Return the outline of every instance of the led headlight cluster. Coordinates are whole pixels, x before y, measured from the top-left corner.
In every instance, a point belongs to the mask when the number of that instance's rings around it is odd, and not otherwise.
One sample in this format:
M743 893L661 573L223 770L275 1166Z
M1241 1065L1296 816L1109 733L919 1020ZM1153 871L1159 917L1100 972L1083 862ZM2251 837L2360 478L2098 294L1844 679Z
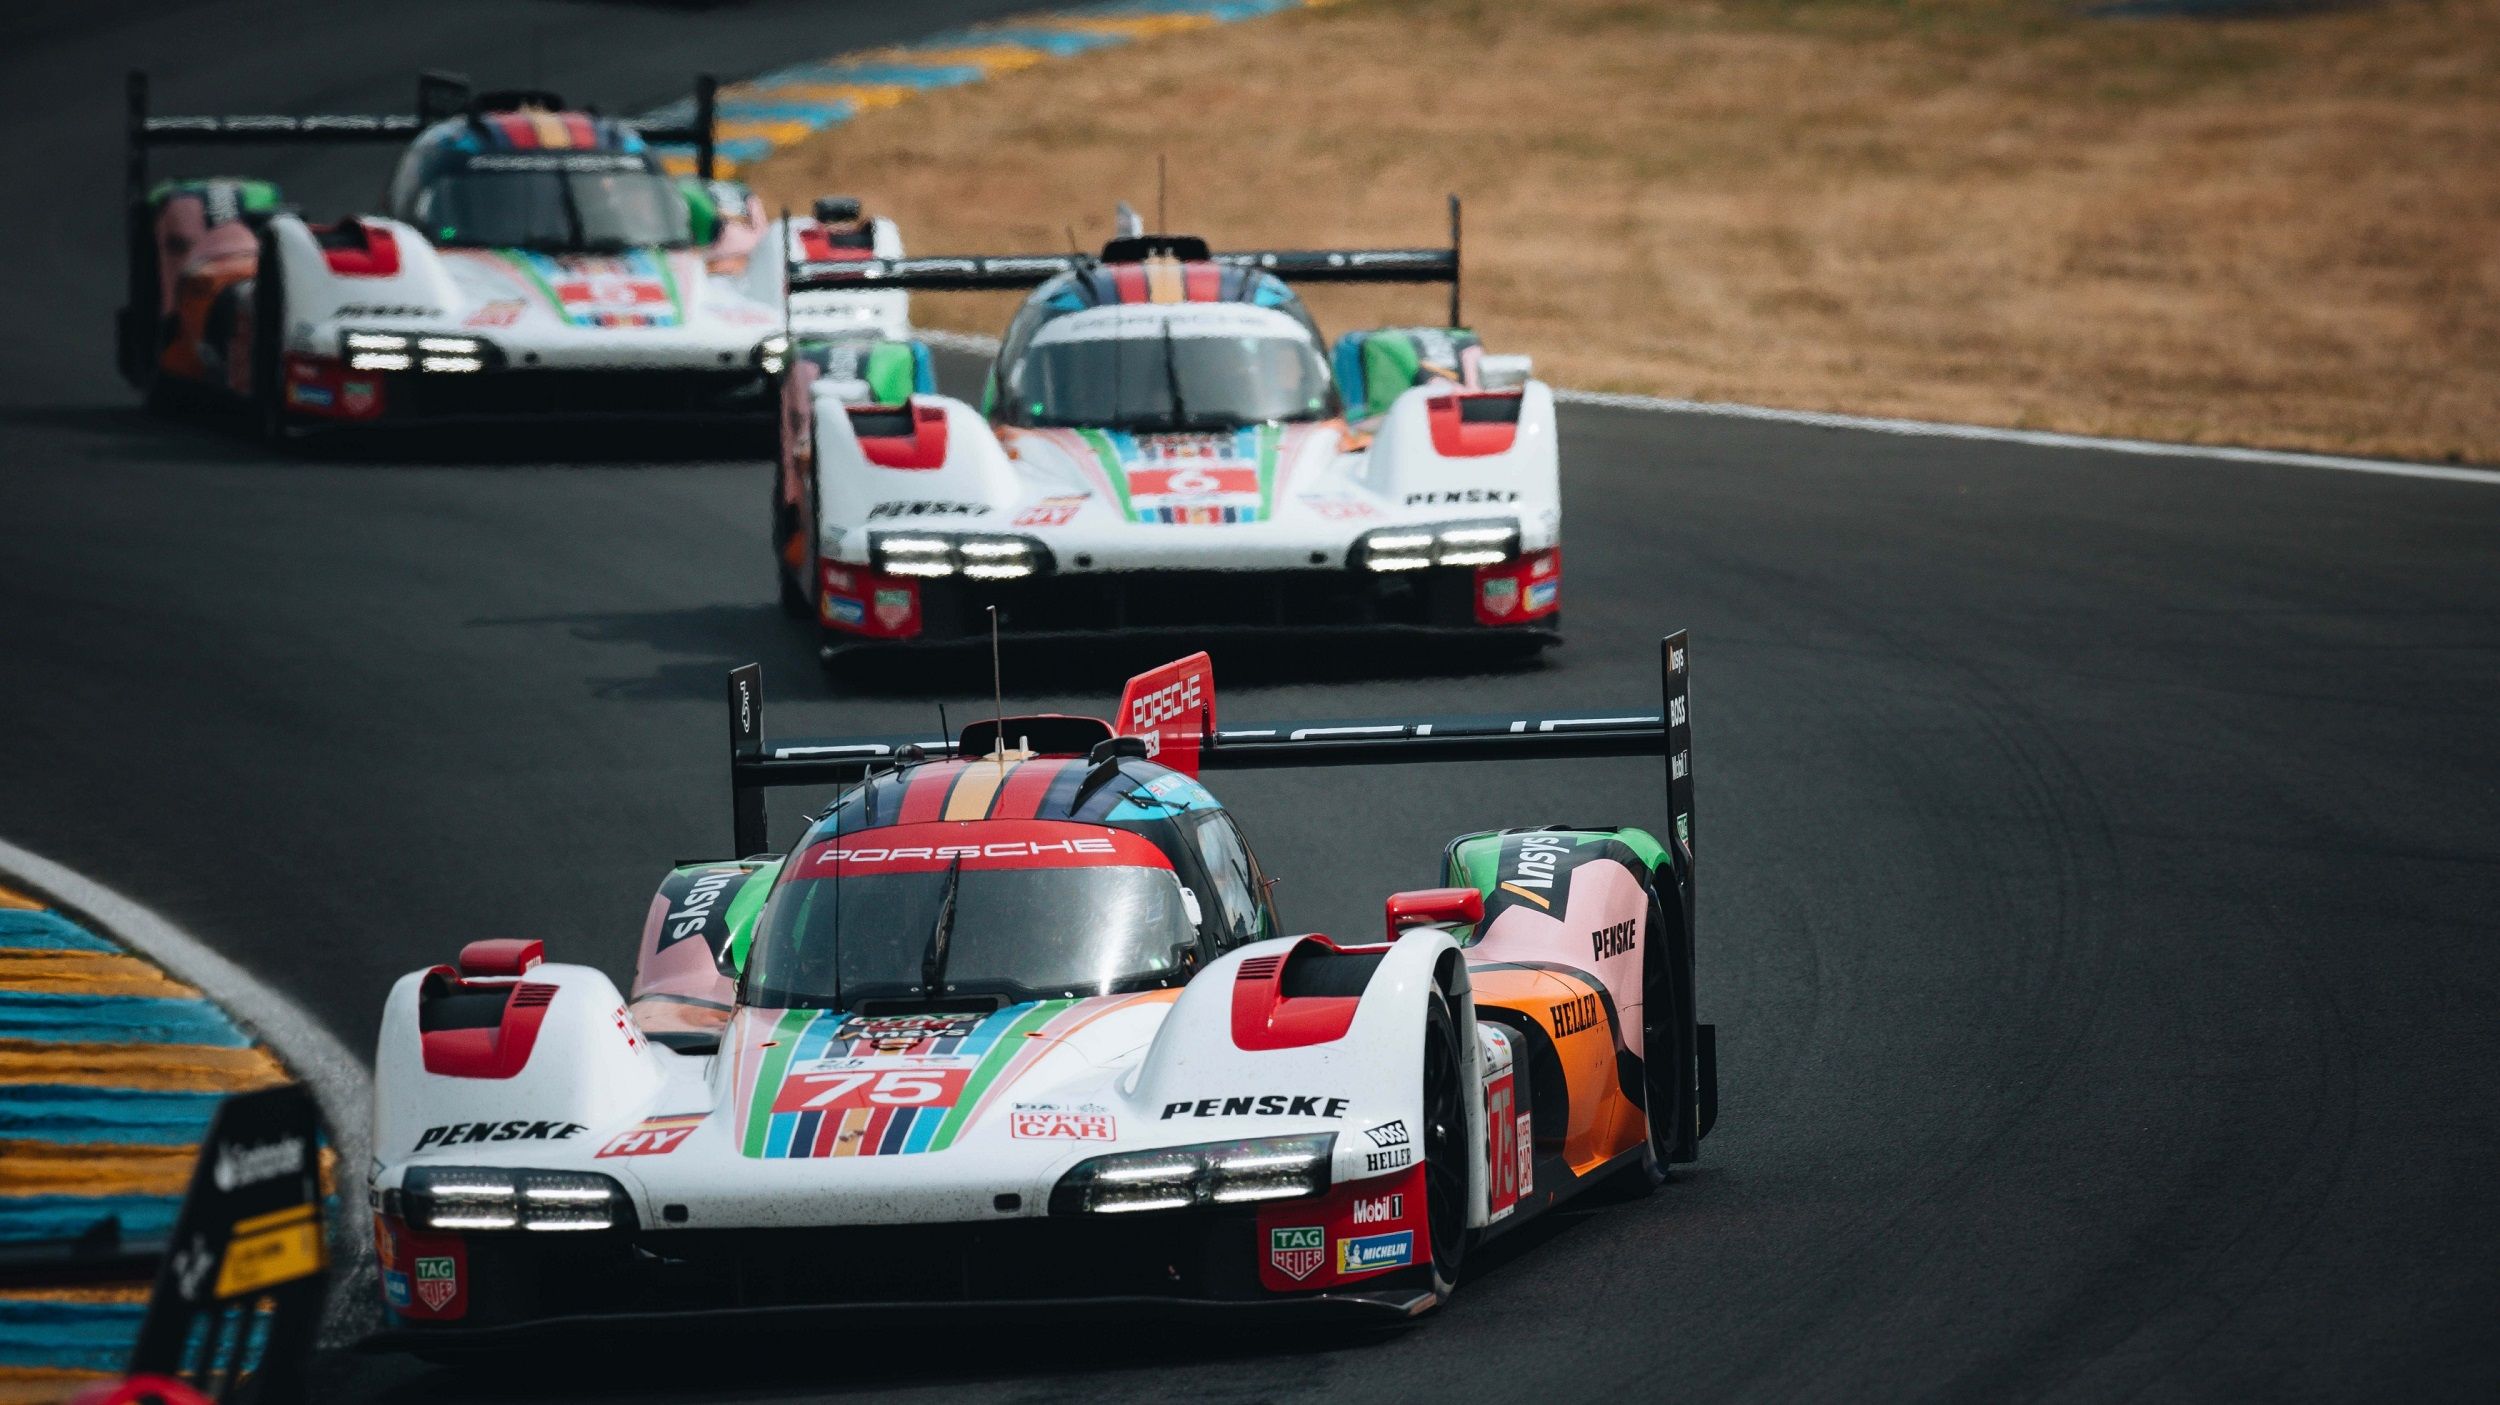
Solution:
M1353 555L1355 565L1376 572L1415 570L1438 566L1494 566L1514 559L1519 553L1521 533L1516 521L1488 519L1482 520L1378 529L1357 540Z
M775 334L765 338L755 346L752 356L758 368L766 375L779 375L788 363L791 341L787 335Z
M476 337L350 330L342 335L343 352L350 370L388 372L413 370L436 373L460 373L481 371L500 362L500 353L491 343Z
M886 575L921 577L963 576L971 579L996 580L1026 577L1052 570L1053 561L1046 547L1032 538L1003 534L900 531L873 533L870 538L871 568Z
M386 1212L398 1213L413 1229L450 1232L603 1230L631 1224L631 1207L622 1187L608 1176L590 1173L519 1169L422 1166L410 1169Z
M1334 1132L1214 1143L1103 1156L1082 1162L1067 1173L1053 1190L1051 1214L1116 1213L1177 1209L1294 1198L1322 1194L1330 1187Z

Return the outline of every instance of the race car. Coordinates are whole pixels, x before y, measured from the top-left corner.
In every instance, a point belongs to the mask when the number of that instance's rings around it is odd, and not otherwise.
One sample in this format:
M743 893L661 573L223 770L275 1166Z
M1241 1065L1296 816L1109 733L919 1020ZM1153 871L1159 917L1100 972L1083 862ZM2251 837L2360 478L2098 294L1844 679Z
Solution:
M785 609L815 623L824 655L982 639L993 605L1022 638L1122 630L1416 633L1464 636L1491 651L1529 654L1559 639L1561 558L1554 401L1524 357L1488 355L1460 321L1457 202L1447 249L1215 252L1195 236L1122 233L1093 257L1069 255L806 262L790 274L794 290L1030 289L1001 340L979 409L936 393L925 348L820 346L801 335L783 388L782 449L772 528ZM1372 328L1327 342L1291 283L1449 283L1451 326Z
M1218 728L1211 661L1202 653L1132 679L1111 721L1062 715L985 718L949 738L764 743L759 670L730 678L735 860L678 864L650 903L630 994L593 966L545 963L538 940L490 939L396 983L377 1047L371 1203L389 1327L373 1345L452 1354L580 1327L693 1315L698 1322L958 1304L1172 1310L1251 1307L1398 1321L1444 1300L1474 1249L1609 1181L1641 1193L1692 1158L1716 1117L1715 1030L1695 1019L1687 642L1665 639L1662 710L1654 713ZM1670 829L1552 826L1483 830L1450 841L1429 887L1389 895L1377 934L1289 935L1238 823L1200 778L1226 768L1664 755ZM766 790L850 781L785 854L767 852Z
M312 427L515 417L729 415L766 423L793 327L825 338L909 336L907 293L784 295L787 259L898 258L904 249L890 220L863 217L855 199L827 198L807 217L771 221L746 186L712 178L712 80L700 80L691 128L641 130L541 91L470 93L460 79L428 74L413 116L151 116L145 75L131 74L126 177L128 289L116 336L121 371L155 405L209 395L246 403L271 438ZM147 181L148 153L157 147L385 142L406 146L377 214L313 223L283 204L275 184L230 176ZM691 143L695 173L672 178L654 145Z

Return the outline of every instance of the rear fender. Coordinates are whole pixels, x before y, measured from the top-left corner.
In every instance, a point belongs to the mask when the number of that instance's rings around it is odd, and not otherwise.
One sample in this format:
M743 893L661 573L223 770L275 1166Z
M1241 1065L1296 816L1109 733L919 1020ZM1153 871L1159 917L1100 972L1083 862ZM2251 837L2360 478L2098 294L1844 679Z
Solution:
M778 863L724 862L680 866L664 879L648 910L637 957L630 1009L635 1021L654 1041L689 1052L714 1046L732 1008L745 940L779 867Z
M375 1060L374 1155L386 1165L418 1155L430 1159L486 1158L503 1163L544 1143L577 1143L595 1129L638 1115L658 1092L665 1075L656 1054L626 1011L626 1002L603 972L582 965L538 965L516 980L463 980L448 966L408 974L395 985L386 1004ZM470 1038L465 1052L437 1048L429 1060L426 1029L492 1033L490 1038ZM494 1059L448 1058L449 1053L475 1054L491 1043L503 1046L505 1073Z
M1326 1129L1337 1133L1333 1176L1339 1183L1404 1173L1420 1152L1422 1031L1428 1002L1438 991L1447 1002L1459 1039L1463 1078L1472 1089L1478 1076L1472 999L1455 943L1445 929L1414 928L1386 947L1340 948L1312 935L1252 943L1216 961L1185 987L1142 1060L1129 1093L1173 1142L1198 1142ZM1482 1146L1481 1099L1471 1098L1470 1145Z
M1652 901L1661 851L1654 838L1637 829L1533 828L1465 836L1450 843L1445 860L1446 880L1484 892L1487 914L1466 954L1493 1018L1522 1033L1523 1061L1544 1096L1537 1097L1538 1140L1546 1153L1560 1152L1582 1170L1618 1154L1643 1135L1641 1070L1645 1049L1643 961L1654 944L1661 959L1679 960L1682 948L1665 904Z

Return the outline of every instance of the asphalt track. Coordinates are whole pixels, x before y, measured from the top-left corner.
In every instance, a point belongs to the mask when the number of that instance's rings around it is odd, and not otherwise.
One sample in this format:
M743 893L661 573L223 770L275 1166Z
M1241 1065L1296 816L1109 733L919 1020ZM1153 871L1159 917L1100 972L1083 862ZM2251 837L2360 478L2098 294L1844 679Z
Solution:
M2491 966L2500 855L2500 496L2488 486L1579 408L1566 412L1569 644L1542 669L1478 674L1459 656L1219 652L1232 719L1652 699L1658 634L1693 629L1706 1014L1721 1026L1725 1114L1699 1165L1650 1200L1574 1215L1490 1266L1437 1318L1384 1341L1313 1338L1242 1326L623 1346L451 1378L412 1363L339 1356L320 1365L329 1398L1242 1400L1440 1398L2490 1398L2500 1387L2500 983ZM767 479L752 446L701 436L428 440L344 457L272 457L225 428L149 419L109 373L119 70L150 64L169 107L314 109L395 105L418 64L524 81L533 29L543 79L626 110L671 96L697 64L736 73L979 16L978 3L846 16L784 3L706 13L558 5L326 6L204 3L140 13L109 4L0 17L0 116L15 195L0 414L0 826L167 913L366 1048L388 980L476 935L525 934L614 969L665 861L726 845L720 677L735 662L765 662L773 730L846 731L930 720L932 686L831 687L775 604L762 538ZM1645 765L1243 775L1229 785L1297 926L1367 931L1384 889L1426 879L1445 836L1479 824L1656 819L1659 784ZM1107 701L1131 656L1010 657L1009 690L1053 705ZM377 184L373 154L272 155L254 164L321 211ZM980 668L934 681L959 711L987 690Z

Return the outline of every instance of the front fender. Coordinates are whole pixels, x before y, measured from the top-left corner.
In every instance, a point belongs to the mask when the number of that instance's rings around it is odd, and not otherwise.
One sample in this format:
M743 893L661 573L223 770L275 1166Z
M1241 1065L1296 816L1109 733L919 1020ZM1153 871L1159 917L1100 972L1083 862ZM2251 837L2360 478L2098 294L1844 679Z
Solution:
M1496 452L1447 455L1435 437L1431 415L1433 404L1454 394L1448 385L1418 385L1401 394L1381 421L1358 475L1365 486L1411 514L1453 518L1517 516L1523 533L1522 550L1533 552L1559 544L1558 433L1551 387L1531 380L1520 391L1517 418L1507 446Z
M435 250L418 231L405 223L376 216L359 217L362 225L389 232L398 259L394 272L343 274L334 272L313 232L301 218L283 214L271 220L271 234L279 253L288 326L282 330L283 346L290 351L322 356L337 356L339 327L362 318L379 318L394 325L406 318L457 319L464 299Z
M373 1146L377 1162L390 1165L414 1156L504 1164L525 1163L534 1143L569 1142L644 1112L663 1084L665 1073L608 976L589 966L545 964L510 982L460 982L446 966L409 974L396 983L387 1002L375 1058ZM506 996L491 1040L472 1040L457 1060L438 1044L430 1069L420 1003L497 995ZM481 1045L520 1040L527 1028L526 1056L503 1061L473 1057ZM437 1013L437 1026L481 1019L475 1000L458 1017Z
M1218 960L1184 989L1140 1064L1131 1095L1174 1141L1205 1141L1319 1130L1338 1132L1332 1176L1339 1183L1404 1171L1416 1155L1422 1110L1421 1037L1427 1004L1437 991L1449 1001L1468 1087L1477 1077L1472 1000L1455 943L1444 930L1417 928L1386 948L1345 951L1313 936L1252 943ZM1326 995L1265 999L1283 962L1371 963L1347 1018L1299 1002L1346 998ZM1317 979L1287 987L1337 988ZM1396 1122L1406 1136L1383 1135Z
M892 527L945 531L1005 531L1009 509L1016 501L1015 471L986 420L968 405L945 395L914 395L911 409L937 408L944 413L945 453L933 468L890 467L871 461L847 407L829 391L820 391L812 403L813 463L819 506L819 552L827 560L863 564L868 560L867 532Z

